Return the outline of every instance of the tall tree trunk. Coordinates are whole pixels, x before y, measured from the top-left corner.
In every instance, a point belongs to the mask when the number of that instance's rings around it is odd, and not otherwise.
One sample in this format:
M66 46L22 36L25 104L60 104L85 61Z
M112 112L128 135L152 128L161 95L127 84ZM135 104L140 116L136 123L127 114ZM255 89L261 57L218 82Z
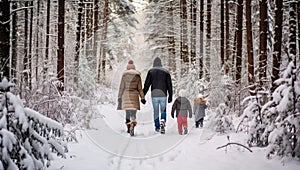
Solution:
M298 1L297 6L298 6L297 10L298 16L298 59L300 62L300 1Z
M188 50L187 33L187 4L186 0L181 0L180 2L182 3L180 4L181 10L181 62L182 60L181 67L181 75L183 75L187 73L187 66L189 62Z
M94 35L94 40L93 44L94 44L93 52L94 52L93 56L97 58L99 57L97 53L98 49L97 51L99 44L98 45L99 39L99 32L98 34L99 26L99 0L94 0L94 31L93 29Z
M36 26L36 30L35 31L36 35L35 54L35 58L36 62L35 71L35 78L37 83L39 80L39 71L37 65L38 67L39 59L39 40L40 36L39 38L40 31L39 30L40 20L39 16L40 18L40 9L41 1L39 0L37 0L37 9L36 13L37 13Z
M296 47L297 41L296 37L297 33L296 34L297 28L297 19L296 15L297 7L296 1L291 1L289 2L290 7L289 16L289 61L294 61L294 66L296 66L296 52L297 54Z
M212 4L212 0L207 0L207 24L206 41L207 41L206 44L206 59L205 66L206 64L205 71L205 79L208 81L210 81L210 58L211 42L211 12Z
M169 29L168 36L169 34L168 40L168 44L169 62L169 70L172 72L170 73L174 73L176 69L176 63L175 59L176 55L175 46L174 28L173 13L173 1L169 1L169 5L167 9L168 11L169 20L168 21Z
M12 45L11 58L11 65L10 74L12 79L14 79L16 78L17 70L16 72L17 66L17 48L18 50L17 41L18 38L17 34L18 30L17 22L18 16L16 12L15 11L12 15L12 30L11 28L12 34L11 32L12 36L11 41ZM13 2L12 5L12 9L13 11L17 9L17 2Z
M99 28L99 0L94 0L94 33L96 33L96 32Z
M236 59L236 83L239 84L240 84L241 79L242 63L242 46L243 40L242 42L243 32L243 0L238 0L237 18L237 38Z
M45 48L45 55L43 67L43 77L44 75L43 79L45 80L46 79L46 75L48 71L48 67L49 53L49 42L50 26L50 18L51 0L47 0L47 5L46 22L46 40L45 45L46 43Z
M233 51L231 58L231 73L235 80L236 80L236 73L235 75L236 69L236 60L237 56L236 58L237 52L237 35L238 31L237 28L234 32L233 41L232 51ZM234 27L236 28L236 23Z
M94 41L92 40L94 33L94 29L93 27L94 23L93 19L94 11L94 6L93 8L94 3L92 2L95 0L88 0L86 4L86 38L87 36L86 42L88 43L85 43L86 49L86 57L88 61L89 65L90 68L94 68L96 67L96 63L94 57L93 58L94 50L93 52Z
M251 0L246 0L246 20L247 38L247 47L248 65L248 81L250 88L250 94L253 95L254 87L254 68L253 51L253 46L252 29L252 23L251 16L252 18L251 5Z
M25 4L25 8L24 10L25 14L24 19L25 17L24 22L24 49L23 66L23 74L25 74L21 77L25 78L23 80L23 84L24 82L25 87L28 87L29 83L29 79L28 75L29 71L28 68L29 68L28 66L30 61L28 59L28 8L27 10L28 5L28 1L26 1Z
M259 76L260 84L262 87L265 81L266 81L266 77L267 57L267 33L268 29L267 14L267 0L261 0L260 3L260 43L259 66Z
M230 28L229 23L230 23L229 6L229 0L226 0L226 1L225 5L226 3L225 18L226 22L225 23L225 30L226 34L225 38L226 43L225 58L224 65L225 63L225 74L228 75L229 73L230 61L229 63L230 58L230 54L231 50L230 45Z
M292 87L292 92L293 96L292 98L293 106L293 110L291 114L291 116L292 114L295 118L297 113L297 100L298 100L295 88L298 74L296 73L297 67L296 53L297 53L296 49L297 39L297 13L296 15L297 9L297 5L296 1L290 1L289 7L289 61L293 63L291 79ZM292 136L290 136L290 140L291 138L294 144L294 145L291 145L292 152L292 156L295 157L297 150L296 148L300 142L296 140L298 140L297 137L297 131L298 131L295 126L292 126L291 130ZM298 143L297 142L299 143L297 144L294 143Z
M190 15L191 15L191 45L190 56L192 65L195 66L196 56L196 34L197 18L197 2L196 0L192 0L191 9Z
M276 0L275 20L275 28L274 47L273 61L272 74L272 86L271 90L274 91L276 88L275 80L279 79L279 71L281 63L281 54L282 36L282 30L283 12L282 10L283 6L283 1L281 0Z
M203 78L203 62L204 54L203 56L204 46L204 38L203 40L204 34L204 0L200 0L200 37L199 35L200 39L200 43L199 41L200 45L199 43L200 48L199 65L199 77L200 79Z
M225 22L224 17L224 0L221 0L221 23L220 27L221 25L221 33L220 31L221 36L220 34L221 39L220 45L221 51L220 49L221 57L220 55L221 59L221 67L224 67L224 20Z
M93 14L94 16L93 9L93 3L94 5L93 1L95 0L88 0L89 3L87 5L87 30L86 29L87 33L86 32L87 36L88 39L92 37L94 31L93 24L94 23L93 18L94 17Z
M109 4L108 0L105 0L104 3L103 17L102 21L103 21L102 25L101 42L100 59L99 57L100 61L99 63L100 65L98 68L98 81L99 83L101 79L101 75L104 79L105 78L106 60L106 47L105 47L107 35L107 30L109 18Z
M76 28L77 28L76 33L76 37L75 56L74 71L75 69L74 82L76 88L78 86L79 70L79 60L81 44L81 33L82 21L83 5L83 0L79 0L78 5L77 21Z
M7 77L5 78L10 79L9 70L9 56L10 44L9 40L10 32L10 21L9 23L10 17L10 4L8 0L1 0L0 3L0 14L1 12L0 19L0 77L1 81L3 77Z
M28 65L29 69L28 67L29 73L28 73L29 75L29 89L32 89L32 52L33 36L33 20L34 22L33 17L33 1L31 1L30 4L31 7L30 12L30 19L29 34L29 44L28 59L30 61Z
M59 91L64 91L64 26L65 8L65 4L64 0L59 0L58 3L58 24L58 46L57 69L57 75L58 79L61 83L62 84L58 86Z

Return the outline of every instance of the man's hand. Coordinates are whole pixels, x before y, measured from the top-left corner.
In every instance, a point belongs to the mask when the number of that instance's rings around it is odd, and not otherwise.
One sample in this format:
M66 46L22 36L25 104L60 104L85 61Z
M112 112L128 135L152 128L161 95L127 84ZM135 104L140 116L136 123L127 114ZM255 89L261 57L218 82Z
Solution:
M171 117L174 118L174 114L171 114Z
M146 100L145 99L141 99L141 102L142 104L146 104Z
M172 97L169 96L168 101L168 103L171 103L172 101Z

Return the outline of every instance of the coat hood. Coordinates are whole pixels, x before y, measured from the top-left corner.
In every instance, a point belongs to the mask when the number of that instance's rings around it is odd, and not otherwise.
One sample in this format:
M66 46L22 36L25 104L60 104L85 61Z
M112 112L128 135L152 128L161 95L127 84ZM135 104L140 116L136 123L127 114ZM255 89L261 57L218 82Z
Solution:
M157 56L154 60L153 65L153 67L162 67L161 59L158 57Z
M138 78L139 80L139 78L141 74L139 71L135 70L131 70L133 69L129 70L125 70L123 73L123 78L124 76L126 80L129 81L136 81Z

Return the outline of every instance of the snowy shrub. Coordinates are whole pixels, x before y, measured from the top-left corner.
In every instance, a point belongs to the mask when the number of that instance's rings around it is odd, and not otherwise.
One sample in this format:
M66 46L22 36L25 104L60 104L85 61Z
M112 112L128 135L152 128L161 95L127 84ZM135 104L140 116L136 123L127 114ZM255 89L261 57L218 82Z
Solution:
M211 115L209 117L206 127L207 127L217 132L222 133L227 133L232 132L234 131L234 127L231 116L233 116L229 114L229 108L223 103L221 103L216 109L216 111Z
M300 81L296 79L297 70L295 67L293 62L290 62L288 66L283 73L281 77L277 80L275 82L278 86L272 95L272 100L265 106L264 111L270 119L272 118L270 122L270 128L268 132L269 133L268 140L269 143L267 153L268 158L272 157L272 155L276 155L282 157L286 157L291 156L300 158L300 109L299 111L300 102L299 98L300 94Z
M63 134L63 128L61 124L49 118L44 116L37 112L28 108L24 108L21 99L9 92L9 88L13 85L4 78L0 84L1 93L0 96L0 163L0 169L8 169L12 170L25 169L43 169L49 166L50 162L53 158L51 152L55 153L59 156L65 157L65 147L62 143L61 138Z
M78 144L77 134L78 134L77 132L81 130L81 128L79 124L78 124L74 126L70 124L66 124L64 127L64 140L68 142L77 142Z
M261 105L263 98L262 92L257 92L255 96L251 96L247 97L243 100L242 105L246 105L246 106L241 117L242 119L237 128L239 131L239 127L243 121L247 121L248 125L248 129L241 129L243 130L247 130L249 135L248 140L249 147L250 146L258 146L263 147L261 146L266 146L267 142L267 139L262 136L264 136L263 134L265 130L266 126L266 122L263 115L261 110L262 106Z
M62 91L64 92L59 91L57 87L59 86L61 82L57 80L56 76L48 79L40 85L31 89L32 90L27 90L23 89L23 94L24 98L22 98L24 101L24 105L52 119L62 123L62 124L71 123L77 123L75 122L74 121L74 115L75 115L74 111L76 107L76 106L73 101L75 97L71 95L66 91ZM18 92L19 89L15 88L14 91Z
M248 101L247 105L242 116L242 122L246 117L249 122L249 137L248 142L250 146L256 145L262 147L267 147L267 157L270 158L275 155L282 157L287 157L291 156L300 158L300 98L299 100L300 92L300 81L296 80L296 70L292 61L284 71L281 77L277 80L275 82L278 86L273 93L271 100L262 106L260 103L261 96L250 96L244 100Z

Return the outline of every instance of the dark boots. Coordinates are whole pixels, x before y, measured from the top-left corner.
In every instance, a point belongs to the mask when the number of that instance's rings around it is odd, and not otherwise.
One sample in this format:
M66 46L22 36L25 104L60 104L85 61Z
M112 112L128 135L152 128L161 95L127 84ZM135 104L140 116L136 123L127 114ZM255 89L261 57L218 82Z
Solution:
M134 127L135 127L137 123L136 120L134 120L127 122L127 121L126 119L127 133L130 133L131 136L134 136Z

